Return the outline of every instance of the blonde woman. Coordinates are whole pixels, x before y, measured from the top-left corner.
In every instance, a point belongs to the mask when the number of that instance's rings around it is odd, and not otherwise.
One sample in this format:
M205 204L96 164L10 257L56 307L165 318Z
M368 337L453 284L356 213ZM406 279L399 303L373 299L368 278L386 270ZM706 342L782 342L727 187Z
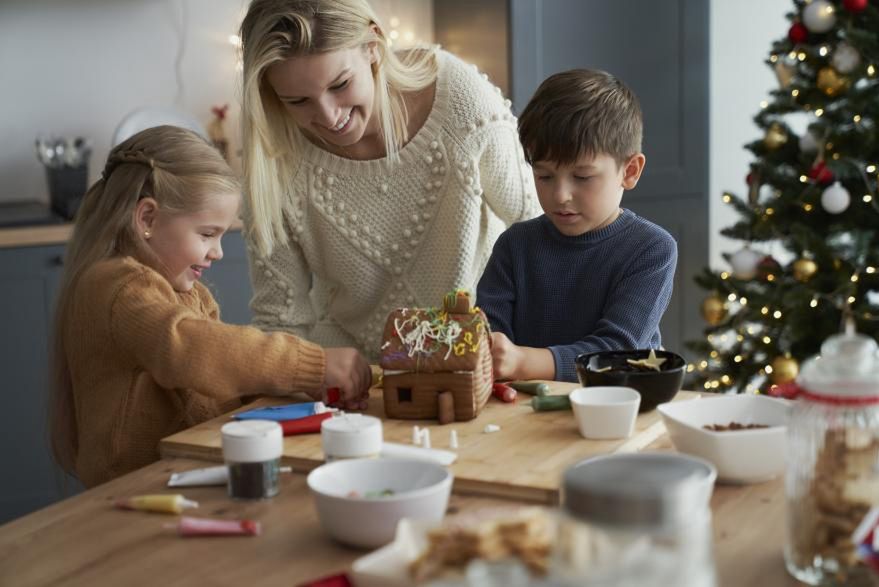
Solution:
M240 196L239 182L218 151L191 131L165 125L141 131L110 152L102 177L86 193L68 249L56 316L54 359L54 385L49 418L53 452L60 465L91 487L157 460L159 439L241 406L243 397L263 393L287 397L301 391L322 400L328 387L340 387L347 407L360 407L372 379L368 364L354 348L326 349L288 334L262 332L256 328L222 324L218 307L207 288L200 283L203 273L222 258L221 238L238 215Z
M365 0L253 0L241 28L244 67L243 104L245 183L245 221L254 290L252 306L256 326L289 331L323 345L354 346L375 361L385 318L394 307L437 305L446 291L457 287L473 290L499 234L512 223L534 217L539 211L532 179L517 140L516 121L500 92L471 66L437 48L420 48L399 55L390 50L381 25Z

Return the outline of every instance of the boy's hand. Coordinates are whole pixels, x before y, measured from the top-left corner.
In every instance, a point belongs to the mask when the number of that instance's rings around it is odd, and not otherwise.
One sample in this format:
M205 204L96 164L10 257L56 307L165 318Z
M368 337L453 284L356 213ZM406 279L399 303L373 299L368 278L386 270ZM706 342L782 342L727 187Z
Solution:
M341 394L340 407L347 410L358 409L366 409L368 401L368 393L372 380L372 374L368 363L365 359L356 349L348 347L325 348L325 389L338 388Z
M493 364L494 376L496 380L511 380L520 378L519 374L524 358L524 353L522 348L514 344L504 333L498 332L491 333L492 341L492 346L491 351Z
M536 348L516 345L504 334L500 332L492 332L492 357L495 380L555 380L555 360L551 352L545 348Z

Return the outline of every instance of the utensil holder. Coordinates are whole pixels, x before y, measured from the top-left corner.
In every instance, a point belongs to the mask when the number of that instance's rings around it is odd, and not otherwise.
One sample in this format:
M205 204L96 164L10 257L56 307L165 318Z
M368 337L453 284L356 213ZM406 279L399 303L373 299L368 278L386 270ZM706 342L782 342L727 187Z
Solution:
M88 188L88 169L87 165L76 167L46 168L51 208L57 215L69 220L73 219Z

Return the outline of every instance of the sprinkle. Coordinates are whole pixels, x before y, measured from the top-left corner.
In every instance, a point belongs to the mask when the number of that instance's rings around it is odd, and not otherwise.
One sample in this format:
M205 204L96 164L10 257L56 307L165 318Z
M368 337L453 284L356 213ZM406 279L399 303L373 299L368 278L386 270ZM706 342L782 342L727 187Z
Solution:
M416 425L417 426L413 426L412 433L412 443L415 445L421 445L421 432L420 428Z
M487 434L496 432L500 430L500 426L499 426L495 424L489 424L484 427L483 433Z
M450 432L450 436L449 447L452 449L458 449L459 447L457 432L455 429Z
M428 428L421 429L421 440L422 440L421 444L423 448L431 449L431 443L430 432Z

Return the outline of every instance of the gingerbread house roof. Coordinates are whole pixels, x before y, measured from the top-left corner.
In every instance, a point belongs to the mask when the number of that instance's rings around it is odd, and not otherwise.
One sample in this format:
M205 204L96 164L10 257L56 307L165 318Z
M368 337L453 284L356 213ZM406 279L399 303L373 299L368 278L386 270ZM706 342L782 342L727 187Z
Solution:
M380 367L392 371L416 371L425 373L474 371L478 368L481 346L490 344L490 331L485 314L478 308L467 307L465 313L450 312L443 308L400 308L390 313L386 322L382 340Z

